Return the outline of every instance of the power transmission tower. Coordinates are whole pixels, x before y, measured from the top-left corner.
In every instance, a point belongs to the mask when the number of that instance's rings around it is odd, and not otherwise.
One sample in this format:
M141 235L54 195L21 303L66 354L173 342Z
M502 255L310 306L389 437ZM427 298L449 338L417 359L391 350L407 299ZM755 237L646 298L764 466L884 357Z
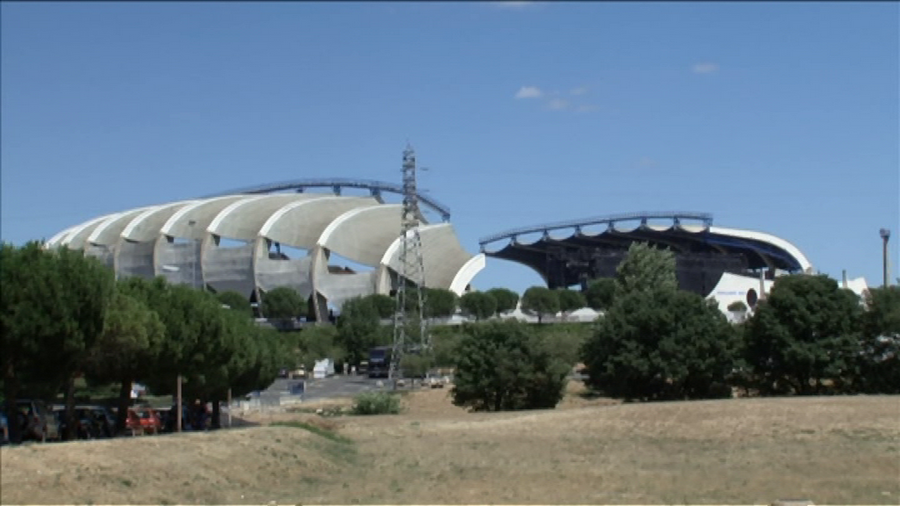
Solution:
M425 278L421 239L419 231L420 217L416 177L416 163L415 152L408 144L403 153L402 175L403 179L403 199L398 276L395 300L396 305L393 322L393 346L388 378L396 387L396 381L401 374L400 364L405 354L416 349L424 352L431 348L424 308L426 301L424 288Z

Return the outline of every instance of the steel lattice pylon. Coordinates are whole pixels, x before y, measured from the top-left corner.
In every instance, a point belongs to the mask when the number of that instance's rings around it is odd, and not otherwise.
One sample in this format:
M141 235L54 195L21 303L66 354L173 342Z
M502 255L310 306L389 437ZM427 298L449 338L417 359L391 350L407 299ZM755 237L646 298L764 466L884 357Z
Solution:
M416 177L416 162L414 150L408 144L403 153L402 173L403 177L403 200L399 260L393 326L393 346L388 378L396 384L396 379L403 374L399 365L405 354L412 350L427 351L431 345L424 311L425 301L425 274L419 225L420 209L419 211Z

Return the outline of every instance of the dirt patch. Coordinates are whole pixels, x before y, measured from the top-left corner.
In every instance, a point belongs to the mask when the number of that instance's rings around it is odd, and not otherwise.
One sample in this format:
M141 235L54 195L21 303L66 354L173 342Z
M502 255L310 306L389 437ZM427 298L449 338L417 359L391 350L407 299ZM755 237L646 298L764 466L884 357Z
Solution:
M900 396L757 399L623 405L606 399L586 399L574 385L566 399L557 410L491 414L469 413L449 403L448 390L425 390L404 395L404 414L387 416L322 418L309 413L284 413L271 418L312 424L341 436L332 439L299 427L267 426L199 434L186 434L105 441L23 446L0 450L3 468L0 497L3 503L218 503L340 504L631 503L720 503L767 504L781 498L808 498L819 504L898 504L900 493Z

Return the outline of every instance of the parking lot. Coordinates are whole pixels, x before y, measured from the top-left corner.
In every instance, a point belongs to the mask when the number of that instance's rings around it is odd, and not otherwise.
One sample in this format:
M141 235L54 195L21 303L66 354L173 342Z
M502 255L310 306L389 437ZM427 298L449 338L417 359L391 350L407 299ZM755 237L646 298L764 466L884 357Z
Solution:
M318 379L307 379L303 396L303 401L311 401L342 397L351 397L363 392L381 390L387 389L387 382L383 379L371 379L365 376L351 376L335 375L330 377ZM379 381L383 386L379 387Z

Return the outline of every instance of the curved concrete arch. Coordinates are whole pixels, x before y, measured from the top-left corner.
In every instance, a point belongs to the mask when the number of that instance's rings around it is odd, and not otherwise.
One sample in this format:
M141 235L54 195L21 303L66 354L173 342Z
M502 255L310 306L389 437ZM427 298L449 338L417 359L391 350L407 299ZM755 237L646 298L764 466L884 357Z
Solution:
M76 226L72 226L54 235L44 242L44 248L48 249L56 247L59 242L60 242L69 234L74 230L75 230Z
M199 201L193 200L182 201L165 204L152 208L146 210L131 220L121 233L121 237L126 240L137 242L155 240L160 234L161 229L172 215L185 206L197 203Z
M812 265L806 256L794 245L788 241L773 235L766 233L754 231L719 227L710 227L710 232L725 235L729 235L735 237L755 240L769 244L783 250L796 259L803 272L811 272ZM770 263L767 256L761 252L767 263Z
M424 287L450 289L462 268L468 263L472 256L464 250L457 237L453 227L449 222L418 227L425 274ZM397 237L385 252L380 263L389 267L396 272L401 271L400 256L401 238ZM419 284L421 280L409 280Z
M300 201L308 201L326 197L321 194L275 194L260 196L247 196L230 204L219 212L207 227L208 232L217 236L249 241L256 239L262 227L270 217L274 213L287 204Z
M467 288L478 273L484 269L486 265L486 256L482 253L473 256L458 270L451 283L449 289L461 297Z
M66 246L72 249L83 249L86 241L96 227L106 220L121 213L115 213L98 217L83 223L71 229L67 235L59 241L59 246Z
M379 264L383 254L400 234L402 204L381 204L368 207L357 208L342 214L328 225L318 240L317 245L323 247L355 262L375 267Z
M162 227L160 231L161 235L172 237L178 237L192 239L200 239L204 238L209 225L222 210L235 201L246 198L246 195L233 195L197 201L193 204L186 205L173 214Z
M135 217L148 210L155 210L159 206L151 206L153 207L137 208L122 212L105 220L96 227L91 233L87 239L88 243L96 245L109 246L115 246L119 239L122 232Z
M320 199L292 202L280 208L268 218L259 231L259 235L279 243L299 248L310 249L314 247L324 231L332 222L345 213L354 209L379 205L375 197L353 197L325 196Z

